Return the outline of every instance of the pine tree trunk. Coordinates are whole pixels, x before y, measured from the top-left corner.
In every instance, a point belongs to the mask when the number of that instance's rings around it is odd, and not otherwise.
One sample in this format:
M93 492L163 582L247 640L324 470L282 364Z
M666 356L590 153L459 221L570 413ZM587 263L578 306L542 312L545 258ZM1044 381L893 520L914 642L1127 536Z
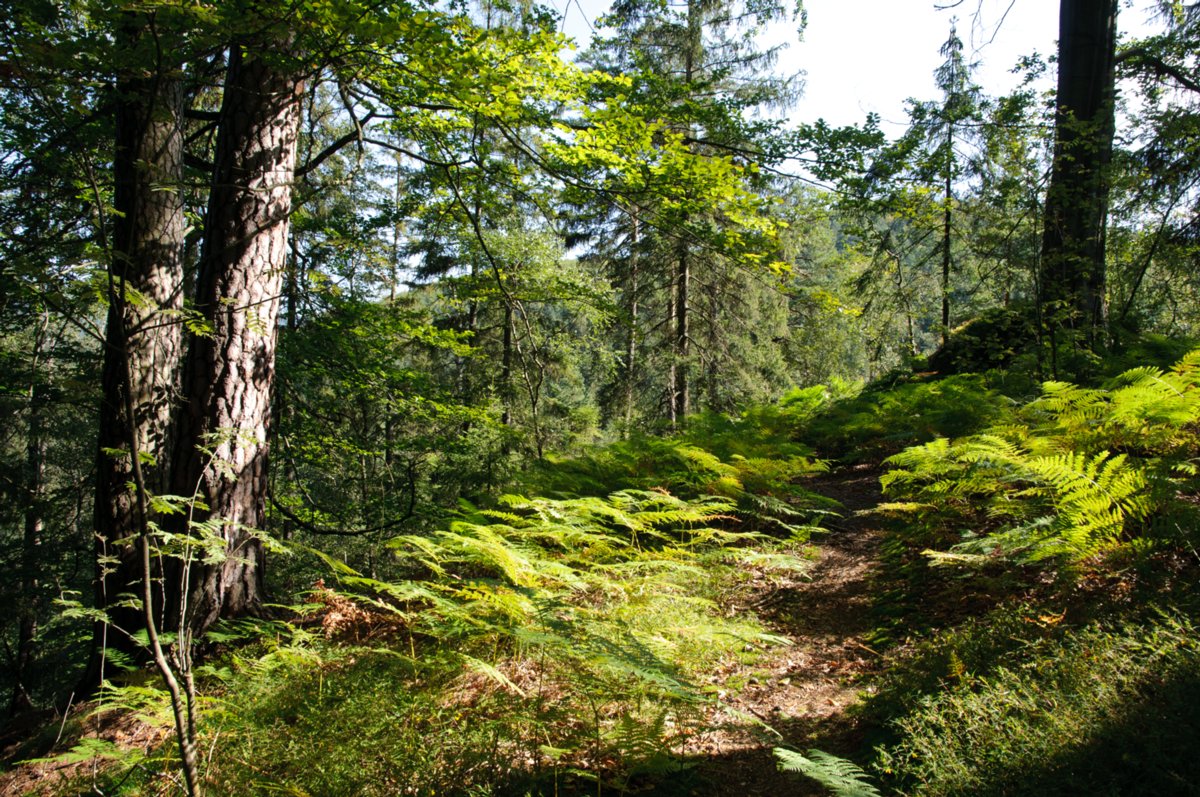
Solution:
M627 440L632 433L635 399L635 382L637 347L639 332L639 321L640 235L639 220L636 210L632 216L632 231L631 236L628 290L628 301L629 323L624 366L624 426L623 435Z
M682 423L690 412L690 303L691 262L686 230L682 230L678 255L675 285L677 293L675 301L675 359L677 366L673 423ZM699 72L703 55L703 38L702 11L699 0L687 0L687 36L684 60L684 82L689 91ZM692 131L688 129L686 133L690 136Z
M678 404L677 397L677 387L680 367L676 355L674 342L672 338L673 332L672 326L676 318L677 293L676 284L677 276L674 269L671 269L667 287L667 318L665 322L670 353L667 375L667 410L669 423L672 430L676 430L679 419L677 415Z
M509 427L512 423L512 414L511 410L515 400L515 392L513 384L513 334L514 314L511 300L505 294L504 299L501 363L501 375L500 379L502 407L501 424ZM504 285L499 285L501 292Z
M691 276L690 255L685 240L681 245L677 264L675 309L674 351L677 368L675 388L675 405L673 416L677 422L682 422L690 412L690 318L689 296Z
M1116 0L1061 0L1055 148L1045 210L1040 301L1052 342L1061 332L1090 348L1104 345L1107 325L1106 310L1105 232L1109 197L1109 167L1114 132L1116 23L1118 8Z
M942 246L941 283L941 340L943 348L948 343L950 331L950 280L952 261L951 245L952 241L952 169L954 139L953 126L949 127L944 179L943 237Z
M232 47L220 115L216 159L197 286L197 307L211 327L211 334L194 337L189 347L182 380L186 407L181 414L172 479L175 493L194 496L208 508L196 512L196 520L218 519L227 557L218 564L193 564L187 590L169 582L172 626L183 616L188 628L199 633L221 618L258 612L262 599L262 542L251 532L264 526L268 471L268 452L280 293L288 256L288 231L303 79L280 63L289 59L286 47L274 42L267 58L242 46Z
M45 343L46 321L44 315L34 341L33 366L29 397L26 443L26 467L24 491L26 496L21 554L21 604L18 608L18 635L15 656L13 687L9 708L10 716L34 707L28 688L28 678L33 665L35 641L38 627L40 603L38 572L40 568L42 537L45 526L44 509L47 442L42 412L47 399L40 374Z
M108 314L103 361L93 524L97 557L95 602L118 628L131 633L145 625L140 609L114 606L120 593L140 594L141 564L133 539L140 533L135 516L135 497L128 486L133 480L130 442L137 439L148 490L166 493L173 409L182 344L181 325L176 315L183 307L183 272L186 224L182 192L183 162L182 112L184 95L180 83L163 76L126 78L119 83L115 116L116 144L114 155L114 225ZM135 648L126 634L97 625L94 634L96 652L80 686L86 691L99 685L102 646L108 644L131 653ZM146 31L130 29L129 47ZM131 377L130 401L126 401L126 367Z
M723 292L719 281L723 275L714 274L705 287L703 293L705 302L704 313L700 318L704 321L705 343L702 359L704 366L704 379L703 390L696 400L696 404L704 410L718 410L722 408L719 385L720 377L721 356L724 352L721 339L723 328L721 315L722 305L721 296Z

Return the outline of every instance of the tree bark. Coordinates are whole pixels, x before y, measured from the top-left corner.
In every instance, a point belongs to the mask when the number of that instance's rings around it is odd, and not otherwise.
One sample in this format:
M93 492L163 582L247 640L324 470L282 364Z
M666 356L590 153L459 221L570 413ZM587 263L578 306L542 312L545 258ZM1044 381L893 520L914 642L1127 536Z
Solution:
M941 275L941 341L943 348L948 343L950 331L950 279L952 264L952 194L954 130L953 125L949 125L947 137L947 153L944 165L943 228Z
M676 292L675 305L674 353L677 370L675 385L675 403L673 418L681 424L690 412L690 297L691 267L687 241L683 239L680 246L675 284Z
M690 412L691 367L690 358L690 305L691 261L686 229L681 231L676 269L675 287L677 291L675 301L674 357L677 370L675 380L674 407L672 413L672 425L683 423ZM688 92L692 90L703 60L703 17L699 0L687 0L687 37L685 45L683 80ZM685 130L687 136L691 137L690 123Z
M624 420L623 437L628 440L632 434L635 400L635 377L637 366L637 348L639 336L639 324L640 232L638 211L634 209L631 214L631 228L628 287L628 306L629 322L624 365Z
M140 531L135 515L136 498L131 491L133 456L143 456L147 490L166 493L172 416L182 344L181 323L176 315L181 311L186 222L182 192L183 162L182 120L184 93L179 82L165 76L163 70L151 77L129 76L118 83L115 116L114 189L114 227L100 404L94 522L97 563L95 602L120 631L110 635L102 623L95 628L96 652L82 682L85 692L100 684L102 647L106 644L131 653L137 649L128 635L143 626L140 609L113 606L121 593L137 593L142 574L134 539ZM135 46L145 31L131 27L127 46ZM130 440L137 439L142 451L130 452ZM132 376L126 401L126 367Z
M18 635L15 659L15 675L9 709L10 716L33 708L28 681L33 662L41 599L38 575L41 558L42 535L45 527L44 507L45 495L47 440L42 412L47 400L44 379L41 374L47 319L44 313L35 336L27 422L25 490L27 504L24 513L21 565L21 588L22 604L18 609Z
M1104 345L1107 327L1105 253L1105 234L1109 197L1109 166L1114 132L1116 23L1118 8L1116 0L1061 0L1055 148L1047 197L1043 236L1041 290L1039 297L1051 342L1058 340L1060 331L1091 349Z
M675 430L679 421L677 414L678 406L677 393L680 365L675 353L675 342L673 338L673 325L677 316L676 310L678 293L676 286L677 275L675 269L671 269L667 287L667 318L666 322L668 343L670 347L669 367L667 373L667 392L666 399L668 419L671 430Z
M198 499L194 520L217 520L226 556L219 562L196 562L190 567L186 584L169 584L172 621L198 634L220 618L255 613L261 608L263 546L255 531L264 526L268 471L268 447L281 286L288 256L288 231L303 81L285 43L275 41L254 50L245 42L232 46L220 114L215 166L197 285L197 307L211 327L211 333L192 338L184 365L183 386L186 406L180 417L172 478L174 492Z
M501 418L501 424L507 427L512 424L512 409L515 399L515 391L513 387L513 350L514 346L513 335L514 316L512 303L508 296L502 294L502 299L504 303L502 341L500 386L502 411ZM500 288L503 293L503 284Z

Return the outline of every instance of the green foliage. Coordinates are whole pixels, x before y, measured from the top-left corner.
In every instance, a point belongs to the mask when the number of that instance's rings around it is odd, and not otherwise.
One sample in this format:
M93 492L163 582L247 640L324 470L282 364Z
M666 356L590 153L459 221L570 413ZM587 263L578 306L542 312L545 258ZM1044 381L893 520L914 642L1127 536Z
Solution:
M832 403L806 426L800 438L812 444L821 455L846 462L867 461L896 452L906 446L931 440L937 437L952 437L973 433L1003 420L1011 410L1012 401L990 387L986 378L979 375L961 375L933 381L913 381L891 385L879 384L865 390L857 396Z
M867 774L859 767L852 762L815 749L809 750L803 755L797 752L782 748L776 748L774 753L781 771L797 772L815 780L837 797L880 797L880 793L868 780Z
M470 781L479 768L486 766L503 716L494 701L486 710L493 716L477 715L467 724L462 708L438 701L457 671L454 667L416 666L400 656L364 649L350 649L280 660L267 672L252 661L244 663L232 682L238 694L210 723L224 741L209 778L220 793L284 793L340 795L386 795L406 788L417 794L447 793Z
M110 760L119 760L128 762L131 758L129 751L120 748L113 741L92 737L81 738L70 750L49 758L27 759L26 763L47 763L59 765L65 765ZM132 757L136 762L137 756Z
M789 394L776 405L756 405L735 416L706 412L690 419L687 432L673 438L635 436L572 459L552 459L535 467L523 480L536 492L551 495L602 495L622 489L660 489L685 497L722 496L736 502L731 509L747 527L806 536L804 522L833 507L833 503L802 488L803 478L826 471L826 464L811 457L811 449L795 440L796 430L828 400L828 391L820 386Z
M940 673L942 679L933 695L912 689L911 681L898 688L909 706L891 722L896 741L877 749L876 771L901 793L926 795L1075 794L1148 794L1185 793L1198 777L1196 740L1200 737L1200 653L1191 621L1175 616L1162 616L1149 622L1118 625L1097 624L1070 634L1047 633L1048 623L1027 612L997 616L929 642L926 655L898 664L898 671L928 681Z
M881 480L886 490L945 510L949 502L957 503L963 512L983 512L990 520L1006 522L1004 529L990 533L983 542L963 543L945 561L984 561L988 555L1003 554L1025 562L1056 558L1082 560L1100 552L1118 540L1129 523L1145 518L1149 511L1144 474L1129 463L1125 454L1111 455L1106 450L1093 456L1077 453L1036 456L1005 439L990 435L980 435L952 445L944 438L908 450L887 460L894 467Z
M725 495L737 487L736 470L708 451L679 440L645 436L635 436L628 440L616 442L579 457L568 459L550 459L546 464L537 464L525 480L535 492L550 495L601 495L624 489L647 489L660 488L681 495Z
M602 498L503 498L495 509L468 512L440 533L398 537L390 543L408 580L380 582L341 567L339 579L352 596L319 588L310 607L326 634L299 627L260 634L254 648L235 654L219 676L230 697L209 720L209 732L220 736L210 777L229 793L286 789L332 795L386 795L401 787L418 794L529 788L557 779L599 779L619 786L637 773L663 773L677 766L671 751L696 725L706 693L694 678L722 660L777 642L752 620L726 617L717 599L744 561L766 571L804 570L792 544L768 546L769 564L757 536L720 529L733 505L727 498L680 499L660 491L627 490ZM374 645L329 643L325 637L347 640L373 634Z
M1059 382L1045 383L1042 396L1024 407L1016 423L955 441L941 438L890 457L891 470L881 479L886 491L902 500L889 509L907 514L915 520L913 532L905 532L916 544L927 544L929 536L921 527L959 525L963 541L946 553L934 553L935 561L982 564L999 555L1025 562L1048 560L1077 562L1148 533L1147 518L1188 511L1175 494L1192 476L1197 444L1193 426L1200 413L1200 352L1189 354L1168 372L1150 366L1126 371L1102 388L1086 388Z
M949 333L949 339L929 357L928 363L930 368L944 374L977 373L1011 367L1017 358L1031 352L1036 343L1036 329L1029 310L1018 310L1002 307L989 309Z

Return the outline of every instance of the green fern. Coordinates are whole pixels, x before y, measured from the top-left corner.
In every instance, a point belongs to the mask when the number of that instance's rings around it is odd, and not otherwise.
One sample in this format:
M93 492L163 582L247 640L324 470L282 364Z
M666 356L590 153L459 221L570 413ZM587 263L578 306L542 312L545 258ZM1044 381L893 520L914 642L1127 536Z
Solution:
M1021 411L1027 424L1010 424L955 441L943 437L908 449L886 460L892 468L880 479L884 488L919 521L910 537L928 541L921 525L961 523L964 542L946 555L933 554L940 563L980 563L980 556L1006 555L1024 561L1061 560L1080 561L1125 541L1135 540L1147 529L1146 520L1174 503L1180 480L1193 478L1189 467L1198 446L1194 425L1200 418L1200 355L1197 351L1169 371L1146 367L1128 370L1102 388L1087 388L1060 382L1045 383L1042 396Z
M881 793L870 783L865 772L851 761L812 748L805 754L783 748L777 748L773 751L781 771L799 773L816 781L826 788L836 797L881 797Z

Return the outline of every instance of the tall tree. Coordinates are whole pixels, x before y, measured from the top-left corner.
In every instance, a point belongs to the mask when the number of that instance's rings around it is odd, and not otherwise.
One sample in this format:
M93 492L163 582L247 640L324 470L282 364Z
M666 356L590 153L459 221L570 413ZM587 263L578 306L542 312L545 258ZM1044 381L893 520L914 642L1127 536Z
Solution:
M986 115L989 103L972 79L972 65L966 61L954 21L939 52L944 60L933 73L942 97L935 100L908 99L909 127L895 142L882 141L874 117L861 129L831 130L819 123L803 132L822 161L817 167L821 176L838 180L842 191L838 199L839 217L850 242L873 262L856 280L857 290L872 314L900 318L899 331L882 335L902 338L903 356L909 359L948 339L955 311L961 315L966 308L953 306L966 292L961 290L967 248L965 231L972 218L970 194L981 171L977 162L991 130ZM881 353L891 347L881 337L878 348ZM840 156L828 157L827 149L841 150Z
M641 381L635 370L659 368L662 414L674 426L696 407L713 404L713 387L735 368L719 317L739 295L754 268L738 258L738 229L745 220L722 212L719 194L694 190L699 171L668 175L660 170L657 179L677 181L670 191L638 174L618 191L626 197L595 242L595 254L612 258L628 321L638 323L623 337L624 393ZM597 67L632 74L633 87L622 91L620 99L653 121L685 147L693 162L728 160L744 170L739 176L740 188L762 189L766 181L755 179L753 167L772 163L770 140L780 132L778 122L750 114L787 104L795 97L795 81L771 73L778 49L760 49L755 37L765 24L788 16L783 3L731 4L691 0L678 8L637 0L615 3L609 16L601 21L615 33L595 41L586 58ZM635 341L645 349L642 358L629 345Z
M1119 78L1129 79L1137 96L1128 113L1133 132L1127 149L1116 162L1114 181L1114 222L1110 227L1110 238L1115 232L1124 258L1111 258L1109 279L1113 308L1113 336L1124 330L1148 328L1169 334L1196 335L1200 310L1192 299L1197 293L1196 253L1200 242L1200 4L1162 1L1159 5L1164 29L1123 47L1118 55Z
M953 236L954 228L955 184L962 174L959 157L956 150L965 123L979 120L979 89L970 83L970 67L964 60L962 42L952 21L949 37L939 51L946 59L934 74L943 94L942 103L935 114L931 132L937 134L940 139L935 149L935 157L940 171L942 196L941 273L941 335L943 345L948 341L951 316L951 275L953 264Z
M268 444L274 382L277 321L288 249L288 233L303 82L302 65L287 34L273 31L237 41L231 48L221 107L216 152L196 293L196 308L209 327L206 334L193 336L184 363L183 390L187 403L180 415L172 475L173 493L199 499L195 520L217 519L224 544L224 557L195 566L186 593L186 625L201 631L218 618L256 611L262 599L262 540L258 531L264 527Z
M1106 345L1107 333L1105 241L1110 182L1109 171L1115 125L1115 71L1117 0L1061 0L1060 9L1054 153L1045 207L1039 304L1055 358L1059 342L1095 349Z
M125 650L131 647L130 633L141 626L140 612L118 596L136 589L144 575L134 539L146 530L139 527L135 497L127 486L134 482L134 457L140 458L143 487L155 494L167 493L171 452L170 437L181 352L185 229L183 173L184 163L183 122L184 90L179 77L178 44L155 33L155 13L131 12L118 17L117 28L128 62L118 73L115 97L115 145L113 153L113 236L108 273L108 317L105 336L99 424L94 522L97 551L96 606L113 608L109 620L125 632L113 634L110 643ZM97 627L97 641L107 639L107 628Z

